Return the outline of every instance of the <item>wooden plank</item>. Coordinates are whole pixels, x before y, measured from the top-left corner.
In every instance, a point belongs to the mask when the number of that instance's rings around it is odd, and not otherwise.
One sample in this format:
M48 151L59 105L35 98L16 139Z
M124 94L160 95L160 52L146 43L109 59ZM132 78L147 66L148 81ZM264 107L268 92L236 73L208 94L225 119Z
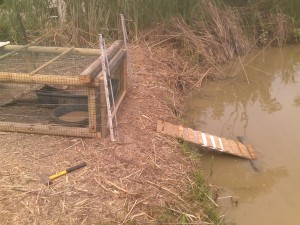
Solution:
M64 52L70 48L66 47L55 47L35 46L29 46L33 44L30 44L25 46L23 45L7 45L1 48L1 50L3 50L12 54L16 52L20 52L27 51L36 53L51 54L60 54ZM72 50L72 55L79 55L94 56L98 56L101 54L100 49L82 48L74 48L73 52Z
M88 128L66 127L62 126L50 125L36 124L38 123L32 124L22 123L4 122L0 122L0 131L11 132L33 133L39 134L43 134L56 135L65 136L86 137L96 137L100 134L95 133L91 133Z
M213 150L226 153L237 156L249 159L256 159L255 153L251 146L248 148L244 145L242 143L231 140L229 140L212 135L208 134L188 128L171 124L167 122L159 120L157 123L157 131L174 137L179 137L186 141L200 145L204 146ZM252 156L251 153L249 153L252 152Z
M101 56L99 56L93 63L80 74L80 79L82 83L89 83L98 76L102 69L102 65ZM113 58L118 57L119 57L118 54L121 49L123 45L123 41L116 41L108 48L107 53L107 57L109 61L110 62ZM114 59L115 61L117 60L115 59ZM109 68L110 70L112 69L110 68Z

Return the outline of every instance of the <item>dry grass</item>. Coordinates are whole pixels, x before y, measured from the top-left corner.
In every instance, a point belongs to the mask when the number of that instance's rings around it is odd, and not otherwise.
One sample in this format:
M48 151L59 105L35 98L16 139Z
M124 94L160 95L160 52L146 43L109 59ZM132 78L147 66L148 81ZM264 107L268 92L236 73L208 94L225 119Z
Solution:
M132 47L133 74L129 77L128 94L119 115L120 144L111 143L108 139L84 139L9 133L0 133L0 152L2 160L0 167L0 220L2 224L129 224L162 223L166 222L181 223L182 219L195 224L212 224L202 211L200 203L193 202L187 197L190 189L195 185L192 175L197 162L188 157L179 147L176 141L156 133L156 119L162 119L175 122L174 107L178 98L175 92L166 85L166 81L170 80L173 75L183 70L175 68L179 59L169 54L172 49L168 48L150 48L139 46ZM49 187L44 186L40 178L41 174L49 175L83 161L87 163L87 167L55 180L53 185Z
M157 28L156 32L150 32L151 37L158 38L157 43L173 42L178 47L182 49L193 59L195 63L204 62L214 66L219 63L223 63L231 59L236 55L242 55L246 53L249 46L247 40L244 36L238 19L230 8L219 9L216 5L210 1L202 1L202 6L204 17L202 21L196 20L187 24L183 18L175 18L168 24L164 24ZM145 38L151 39L149 36Z
M295 28L294 22L293 18L279 11L270 10L262 9L256 5L251 6L231 8L237 16L239 14L241 26L248 35L249 39L252 39L253 44L251 45L256 46L263 47L271 45L280 47L288 43L297 41L293 39L293 32Z

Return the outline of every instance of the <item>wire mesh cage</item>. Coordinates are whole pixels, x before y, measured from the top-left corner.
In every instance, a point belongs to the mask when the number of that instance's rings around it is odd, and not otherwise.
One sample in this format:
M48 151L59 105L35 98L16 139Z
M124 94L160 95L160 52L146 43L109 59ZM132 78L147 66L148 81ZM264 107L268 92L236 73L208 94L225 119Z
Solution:
M0 130L5 131L50 134L68 136L91 137L103 137L107 136L107 110L104 89L100 50L96 49L62 48L51 47L6 45L0 48ZM117 41L109 47L107 51L109 62L108 66L111 72L110 82L112 86L109 96L110 102L114 97L115 107L111 110L115 114L119 107L126 93L126 78L127 74L126 51L123 47L123 41Z

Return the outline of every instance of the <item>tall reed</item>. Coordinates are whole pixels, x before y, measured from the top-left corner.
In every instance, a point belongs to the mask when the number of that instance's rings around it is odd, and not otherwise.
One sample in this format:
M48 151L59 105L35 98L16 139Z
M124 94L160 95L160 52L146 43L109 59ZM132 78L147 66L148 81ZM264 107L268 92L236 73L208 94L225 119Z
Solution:
M22 39L19 32L19 22L16 15L20 13L27 30L33 34L41 35L48 29L57 29L56 38L60 38L63 34L69 36L69 41L78 45L86 43L93 43L97 41L97 33L101 32L109 38L117 38L119 25L119 14L123 13L128 20L127 23L130 33L135 38L140 30L147 28L156 22L163 21L172 17L181 16L187 20L191 19L193 16L197 16L197 12L194 11L195 7L199 4L199 0L190 0L186 1L178 0L89 0L69 0L59 1L65 3L65 20L62 26L58 19L53 19L47 1L43 0L4 0L4 5L7 13L6 17L7 31L15 42L20 42Z
M202 22L205 18L205 9L203 9L203 0L56 0L65 5L63 23L59 19L55 19L49 8L49 1L41 0L1 0L0 11L0 37L4 35L9 36L11 41L22 43L24 38L20 30L20 22L16 14L20 13L22 19L27 31L29 38L33 39L39 36L46 35L48 43L59 45L70 45L91 46L98 42L97 34L101 32L108 38L114 39L119 38L119 13L124 14L127 19L127 26L131 37L134 38L138 37L139 31L150 27L157 22L163 22L175 17L183 18L186 23L190 24L195 21ZM275 18L272 14L283 13L293 16L296 20L300 18L298 11L300 4L300 0L213 0L218 7L224 8L229 5L238 13L237 18L241 19L247 29L244 29L248 34L257 38L256 34L257 30L250 30L249 27L263 27L264 31L268 29L276 29L268 34L272 35L277 32L286 32L286 17ZM280 34L282 40L286 39L286 35ZM259 31L259 35L262 39L264 32ZM275 24L272 28L268 24L271 22ZM265 20L266 14L270 16ZM280 23L277 27L276 22Z

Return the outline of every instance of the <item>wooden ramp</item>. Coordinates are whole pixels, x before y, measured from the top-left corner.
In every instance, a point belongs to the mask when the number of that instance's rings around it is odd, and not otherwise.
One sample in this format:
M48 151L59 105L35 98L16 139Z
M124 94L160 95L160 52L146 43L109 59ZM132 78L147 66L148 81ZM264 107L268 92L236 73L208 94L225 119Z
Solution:
M203 146L219 152L225 153L237 156L248 159L256 159L256 155L253 149L250 145L245 145L240 142L222 138L211 135L198 131L178 125L174 125L170 123L164 121L158 120L157 125L157 131L164 134L174 137L182 139L188 142Z

